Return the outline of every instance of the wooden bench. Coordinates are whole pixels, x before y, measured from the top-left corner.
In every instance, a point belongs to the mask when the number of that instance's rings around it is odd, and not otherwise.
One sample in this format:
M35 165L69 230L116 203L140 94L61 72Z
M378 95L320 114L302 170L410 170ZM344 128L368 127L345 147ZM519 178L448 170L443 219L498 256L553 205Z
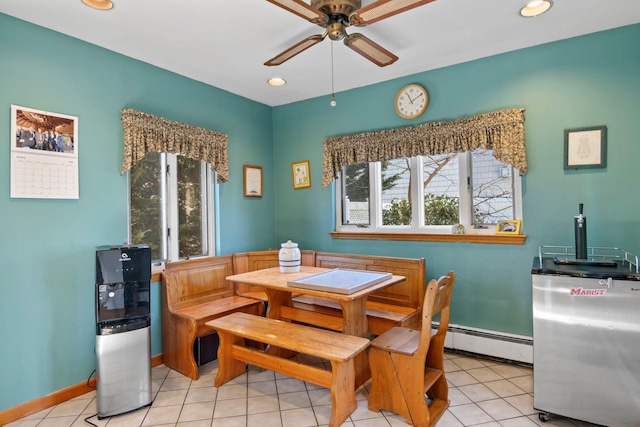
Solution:
M277 372L330 389L332 401L332 406L329 427L339 427L356 408L354 357L369 346L369 339L347 335L312 327L241 313L235 313L206 323L218 331L220 342L218 354L219 367L215 383L216 388L247 371L246 363ZM331 371L307 365L245 346L245 338L327 360L331 361Z
M162 278L162 323L163 357L165 365L196 381L199 377L198 366L194 358L193 349L196 338L210 333L215 330L205 322L238 311L260 315L264 312L264 303L258 300L237 295L233 284L225 279L234 273L232 255L226 255L166 263Z
M426 263L424 258L405 258L348 254L315 252L315 267L336 268L388 272L406 277L405 281L379 291L369 296L366 306L369 333L379 335L394 327L403 327L415 329L421 329L421 311L426 285ZM337 302L324 298L303 295L292 298L294 307L316 312L331 316L341 317L341 309Z
M279 257L278 259L279 250L264 250L257 251L238 253L233 254L233 260L234 274L238 274L253 271L275 267L279 267ZM239 283L236 285L238 294L244 296L261 300L267 303L267 297L262 287L253 285ZM301 265L314 266L315 260L315 251L311 250L301 250Z

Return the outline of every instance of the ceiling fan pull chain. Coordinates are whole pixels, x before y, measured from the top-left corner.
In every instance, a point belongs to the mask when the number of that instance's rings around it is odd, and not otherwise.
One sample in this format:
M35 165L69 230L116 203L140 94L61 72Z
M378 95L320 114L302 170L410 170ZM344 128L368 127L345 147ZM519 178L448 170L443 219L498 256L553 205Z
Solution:
M334 79L334 64L333 43L334 43L331 39L331 94L332 92L330 105L334 108L337 104L335 100Z

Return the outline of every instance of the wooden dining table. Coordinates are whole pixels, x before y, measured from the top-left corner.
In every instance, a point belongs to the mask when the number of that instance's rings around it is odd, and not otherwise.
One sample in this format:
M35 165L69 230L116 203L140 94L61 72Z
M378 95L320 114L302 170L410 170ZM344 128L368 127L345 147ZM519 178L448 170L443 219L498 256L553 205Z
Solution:
M350 294L320 290L291 287L288 282L299 280L317 274L332 271L330 269L306 266L301 266L299 272L293 273L282 273L278 267L259 270L233 275L225 278L231 282L262 286L267 294L268 302L266 316L274 319L296 321L338 331L355 336L366 337L368 329L366 310L367 297L372 293L405 280L404 276L392 275L389 279L376 283ZM325 313L307 310L294 307L292 295L307 295L326 298L336 301L342 309L342 317L338 317ZM355 359L356 379L355 383L356 389L371 377L367 354L362 351ZM282 356L282 350L276 347L266 350Z

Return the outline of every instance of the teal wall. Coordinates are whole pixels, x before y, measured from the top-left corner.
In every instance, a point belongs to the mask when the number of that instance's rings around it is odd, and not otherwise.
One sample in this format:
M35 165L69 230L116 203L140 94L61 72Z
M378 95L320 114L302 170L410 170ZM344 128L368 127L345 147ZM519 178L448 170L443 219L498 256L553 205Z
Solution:
M531 335L530 265L539 244L572 244L572 219L579 203L585 203L590 245L619 246L639 254L640 199L633 193L640 174L635 165L640 158L640 125L638 118L640 94L640 24L492 57L337 94L338 107L331 108L327 97L271 108L74 39L0 14L0 147L6 154L0 157L0 243L0 290L0 411L84 381L95 367L93 319L94 250L97 245L121 243L127 236L127 180L120 173L123 149L120 110L129 108L229 134L230 181L217 187L220 254L273 247L290 238L303 248L384 255L426 257L429 278L453 269L458 273L452 321L461 325ZM525 246L435 243L332 240L334 199L332 187L321 188L322 140L332 136L409 125L394 114L392 103L398 88L412 81L427 86L431 98L429 110L417 122L452 119L505 108L524 107L530 171L523 180ZM80 200L11 199L9 195L9 144L11 104L79 117ZM562 167L563 128L607 124L609 134L608 169L565 172ZM263 198L242 198L242 168L244 164L263 166ZM292 190L291 163L302 160L311 160L312 188ZM160 354L160 290L157 282L152 285L152 354ZM336 79L349 70L336 69Z
M640 201L636 189L640 180L640 49L640 24L490 57L336 94L337 107L330 108L328 96L274 108L274 128L277 205L276 212L278 241L294 240L302 247L320 250L426 258L428 278L436 278L451 269L458 273L452 303L452 323L529 336L533 335L530 286L531 263L539 245L573 245L573 216L577 214L579 203L584 203L588 224L588 246L617 246L637 254L640 250ZM334 228L334 186L322 188L322 142L329 137L458 118L497 110L524 107L529 172L523 179L523 231L528 237L523 246L417 242L333 240L329 234ZM608 167L600 170L563 171L563 147L564 129L605 124L608 130ZM405 121L395 114L393 103L396 92L407 83L420 83L428 89L431 101L427 112L416 121ZM302 160L310 160L312 188L293 190L290 177L290 164ZM336 82L349 70L335 69Z
M86 380L95 366L94 348L95 340L94 320L95 246L121 243L127 239L127 178L120 175L123 152L123 134L119 111L129 108L229 134L230 181L218 186L220 228L218 253L273 247L275 243L272 130L272 108L34 25L0 14L0 149L3 153L0 157L0 267L0 411ZM78 136L80 199L73 200L10 199L10 108L11 104L79 117ZM264 172L264 198L243 198L243 164L261 165ZM160 325L160 292L158 282L152 285L152 354L161 354Z

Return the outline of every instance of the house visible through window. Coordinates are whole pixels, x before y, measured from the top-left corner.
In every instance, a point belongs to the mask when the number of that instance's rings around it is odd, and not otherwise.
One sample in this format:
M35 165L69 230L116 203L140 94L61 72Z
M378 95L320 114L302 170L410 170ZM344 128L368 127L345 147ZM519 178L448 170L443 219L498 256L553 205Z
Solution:
M171 261L184 258L213 254L213 173L206 162L180 155L150 152L130 170L129 180L130 190L130 241L134 244L146 244L150 246L153 260Z
M512 166L497 161L490 150L479 149L472 152L402 158L381 162L355 164L343 167L338 187L337 197L340 208L337 220L338 229L355 231L359 228L367 231L420 232L428 233L451 232L451 225L462 224L467 228L483 229L505 219L521 219L520 176Z

